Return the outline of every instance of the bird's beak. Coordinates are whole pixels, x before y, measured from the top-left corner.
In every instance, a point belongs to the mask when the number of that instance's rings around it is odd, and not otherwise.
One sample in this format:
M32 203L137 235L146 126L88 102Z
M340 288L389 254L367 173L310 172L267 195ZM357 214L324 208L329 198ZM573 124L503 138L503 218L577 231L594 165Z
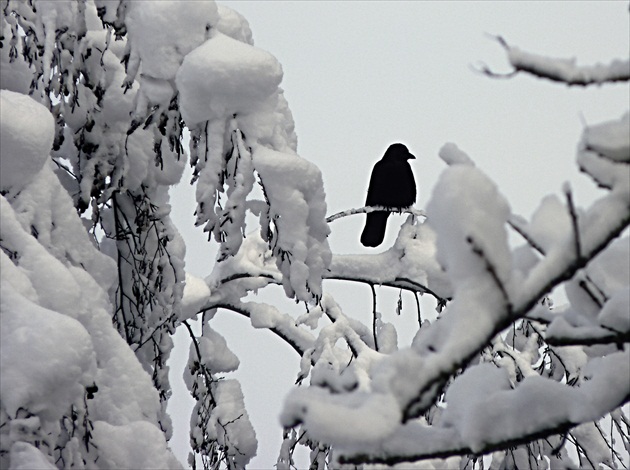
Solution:
M416 159L416 158L413 154L409 153L408 154L408 158L406 159Z

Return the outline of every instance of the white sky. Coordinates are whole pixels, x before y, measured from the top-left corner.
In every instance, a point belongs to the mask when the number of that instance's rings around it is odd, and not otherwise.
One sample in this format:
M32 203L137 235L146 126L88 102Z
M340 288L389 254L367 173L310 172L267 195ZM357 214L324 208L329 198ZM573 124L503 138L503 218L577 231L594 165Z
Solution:
M528 217L547 193L559 194L564 181L571 181L578 205L586 206L597 194L589 180L578 173L575 163L575 150L585 122L589 124L621 117L630 103L628 83L587 88L572 88L522 75L506 80L492 79L473 71L470 67L482 61L496 71L509 71L504 50L485 34L502 35L508 43L534 53L563 58L576 57L579 64L605 63L629 56L629 9L626 1L458 1L219 1L244 15L250 23L256 46L271 52L284 68L283 88L296 123L299 154L318 165L323 175L329 214L363 205L371 168L391 142L404 142L418 159L412 162L419 190L417 209L425 207L437 178L446 165L436 156L443 143L454 142L472 157L476 164L494 179L516 213ZM220 312L212 323L242 361L236 376L240 379L259 442L259 456L251 463L250 468L273 468L282 435L277 418L282 399L298 373L298 356L269 332L255 331L234 313ZM186 175L181 186L173 191L173 217L187 244L187 270L200 277L210 274L217 246L193 226L194 197ZM185 463L189 412L183 397L180 366L172 365L176 404L170 408L177 432L170 444ZM358 243L364 217L355 216L334 221L330 241L334 253L370 252ZM344 312L359 317L372 307L369 287L330 285ZM402 218L391 218L382 250L391 246ZM382 313L394 311L395 302L386 300L397 292L378 297ZM176 362L181 362L182 351L174 353Z

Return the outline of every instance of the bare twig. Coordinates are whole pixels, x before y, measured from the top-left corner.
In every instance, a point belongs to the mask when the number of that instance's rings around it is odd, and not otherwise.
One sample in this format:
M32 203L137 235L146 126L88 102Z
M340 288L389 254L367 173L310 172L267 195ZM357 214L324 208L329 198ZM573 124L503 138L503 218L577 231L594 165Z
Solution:
M579 230L578 217L574 203L572 193L570 186L566 183L564 190L567 199L567 203L568 209L572 224L573 230L575 251L577 259L581 259L582 257L581 243Z
M421 309L420 300L418 297L418 293L416 292L414 292L414 297L416 302L417 310L418 321L419 327L422 327L422 318Z
M377 308L376 301L376 292L373 284L370 284L371 289L372 293L373 305L373 310L372 314L373 314L372 326L374 342L374 347L377 352L379 349L378 345L377 332L377 318L378 314L376 308Z

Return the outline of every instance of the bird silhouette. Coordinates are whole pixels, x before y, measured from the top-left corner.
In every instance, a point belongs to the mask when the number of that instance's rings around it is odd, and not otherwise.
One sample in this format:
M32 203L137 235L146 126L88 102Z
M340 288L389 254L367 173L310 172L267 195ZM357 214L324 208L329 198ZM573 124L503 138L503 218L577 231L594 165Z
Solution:
M366 199L366 206L382 206L391 208L402 209L410 206L416 201L416 185L411 168L407 160L415 158L403 143L394 143L388 147L383 157L374 166L371 176ZM368 247L375 247L381 244L384 238L387 220L391 212L383 211L376 211L366 214L366 222L361 237L361 243Z

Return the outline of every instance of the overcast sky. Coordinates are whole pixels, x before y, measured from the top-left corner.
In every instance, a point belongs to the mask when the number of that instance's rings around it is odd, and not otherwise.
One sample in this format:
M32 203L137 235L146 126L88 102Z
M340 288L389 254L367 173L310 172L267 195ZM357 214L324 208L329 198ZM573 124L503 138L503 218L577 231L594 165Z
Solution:
M456 142L499 186L515 213L529 217L546 194L560 192L563 182L570 180L578 205L585 206L598 195L589 180L577 172L574 153L584 125L619 118L629 107L628 83L588 88L570 88L521 74L509 80L491 79L473 70L481 61L499 73L509 71L504 51L489 35L501 35L511 45L550 57L575 58L581 65L629 57L629 22L628 1L486 1L482 2L414 1L299 1L218 1L242 13L250 23L256 46L271 52L284 68L283 88L296 124L299 154L319 166L323 174L329 214L363 205L371 168L391 142L404 142L418 158L412 164L420 192L416 208L424 208L444 164L436 155L445 142ZM246 320L234 319L235 313L218 314L213 323L242 361L237 376L243 384L245 398L259 441L259 454L250 468L272 468L281 438L277 417L283 396L296 378L299 357L268 332L254 331ZM173 193L174 220L187 242L187 271L202 277L210 273L217 247L192 226L194 203L187 176ZM358 242L364 217L343 218L331 224L331 247L335 253L368 253ZM330 286L345 313L359 316L371 303L369 287ZM186 458L188 411L179 398L171 409L177 434L171 443L181 460ZM383 250L392 245L402 218L391 218ZM181 370L175 371L174 386L181 384ZM175 388L176 398L183 393ZM385 304L383 310L396 308Z

